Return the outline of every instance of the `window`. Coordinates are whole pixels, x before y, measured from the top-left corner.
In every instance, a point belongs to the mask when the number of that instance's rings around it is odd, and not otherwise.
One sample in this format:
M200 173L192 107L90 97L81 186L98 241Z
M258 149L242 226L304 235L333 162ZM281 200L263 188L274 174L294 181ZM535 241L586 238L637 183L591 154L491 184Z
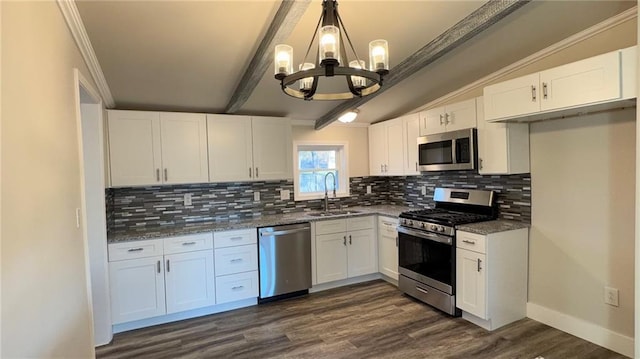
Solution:
M294 145L294 185L295 191L294 196L295 200L303 200L323 198L327 189L330 197L333 198L334 182L337 197L344 197L349 195L348 175L347 166L347 143L320 143L296 142Z

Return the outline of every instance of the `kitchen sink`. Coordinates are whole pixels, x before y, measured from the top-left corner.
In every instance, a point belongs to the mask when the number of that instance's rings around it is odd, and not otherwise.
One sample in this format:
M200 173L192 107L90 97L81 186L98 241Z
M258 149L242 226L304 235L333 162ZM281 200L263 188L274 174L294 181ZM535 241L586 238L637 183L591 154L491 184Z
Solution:
M346 215L357 214L361 213L361 211L351 210L334 210L336 211L320 212L312 212L306 213L307 216L314 217L328 217Z

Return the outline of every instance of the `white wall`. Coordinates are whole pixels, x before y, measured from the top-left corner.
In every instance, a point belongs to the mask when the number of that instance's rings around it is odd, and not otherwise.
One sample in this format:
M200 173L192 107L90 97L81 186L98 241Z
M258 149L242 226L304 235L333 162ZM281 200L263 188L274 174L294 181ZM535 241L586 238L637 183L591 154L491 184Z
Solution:
M362 127L346 126L337 124L333 124L318 131L314 130L314 126L294 126L292 132L292 137L293 141L343 141L348 142L349 150L349 177L369 176L368 134L367 127Z
M1 195L2 201L2 249L1 253L2 293L2 358L42 357L85 358L94 357L82 233L76 226L76 208L81 208L79 159L74 94L73 68L78 67L86 79L90 77L56 2L2 2L2 105L1 161L3 166Z
M532 223L530 237L529 302L557 311L629 337L634 336L634 285L635 147L635 109L530 124L530 135L532 198ZM614 307L604 304L604 286L619 288L620 307Z

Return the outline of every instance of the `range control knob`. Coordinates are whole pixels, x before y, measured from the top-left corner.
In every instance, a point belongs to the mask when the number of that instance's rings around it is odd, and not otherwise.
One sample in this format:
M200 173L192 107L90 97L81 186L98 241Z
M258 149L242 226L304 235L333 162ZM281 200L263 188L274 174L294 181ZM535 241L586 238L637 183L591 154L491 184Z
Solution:
M414 221L410 220L408 221L408 225L413 226L413 222Z
M421 222L420 225L421 228L426 228L426 226L424 222Z
M436 231L437 230L437 226L435 225L431 225L430 228L432 231Z
M446 229L442 226L439 226L438 229L439 232L444 232L445 230Z

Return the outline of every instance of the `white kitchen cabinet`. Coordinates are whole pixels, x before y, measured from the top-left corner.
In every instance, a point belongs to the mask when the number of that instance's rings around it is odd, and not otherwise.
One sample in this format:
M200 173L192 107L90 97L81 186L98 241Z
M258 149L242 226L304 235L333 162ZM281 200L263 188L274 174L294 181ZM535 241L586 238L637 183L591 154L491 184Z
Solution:
M162 255L151 257L117 261L109 263L109 271L112 323L117 324L166 314L165 301L165 289L163 259Z
M220 304L250 298L258 298L259 290L257 235L256 228L238 230L215 232L214 235L216 302Z
M208 182L206 122L205 115L199 114L109 110L108 114L109 128L109 141L111 180L112 186L125 186Z
M403 143L405 148L404 153L404 175L419 175L420 173L418 169L418 148L417 141L420 136L420 120L418 112L403 117Z
M508 174L529 173L530 169L529 152L529 128L528 124L511 123L498 123L488 122L484 120L484 102L480 96L477 102L477 111L478 119L477 123L478 155L478 169L479 173L484 175L495 174Z
M324 283L373 273L377 272L377 245L375 235L373 216L367 216L316 222L315 230L316 256L316 267L317 283Z
M198 251L165 255L165 279L166 301L166 313L169 314L213 305L216 303L215 288L214 266L213 251L210 249Z
M403 122L402 118L398 118L371 125L369 128L370 169L371 175L380 175L384 176L397 175L402 175L404 170L404 159Z
M463 129L476 127L476 108L475 99L472 99L451 104L443 107L439 107L420 112L420 136L454 131Z
M115 243L108 245L111 302L112 306L112 323L117 324L215 305L215 291L213 253L213 238L211 232L161 239Z
M398 232L397 234L398 219L389 217L379 216L378 219L378 264L379 272L388 277L397 281L398 279Z
M292 155L291 122L285 118L224 115L207 115L209 152L209 176L212 181L239 181L285 179L292 178Z
M517 229L483 235L461 231L456 231L456 306L462 310L464 318L488 330L493 330L520 319L526 317L528 265L528 228Z
M629 66L622 62L629 62L628 57L624 56L628 51L635 51L635 47L631 49L619 50L596 56L525 76L488 86L484 88L484 97L485 117L487 121L496 121L512 119L520 117L528 117L532 120L545 118L539 116L547 113L597 104L610 103L614 101L635 97L635 91L626 83L635 78L636 66Z

